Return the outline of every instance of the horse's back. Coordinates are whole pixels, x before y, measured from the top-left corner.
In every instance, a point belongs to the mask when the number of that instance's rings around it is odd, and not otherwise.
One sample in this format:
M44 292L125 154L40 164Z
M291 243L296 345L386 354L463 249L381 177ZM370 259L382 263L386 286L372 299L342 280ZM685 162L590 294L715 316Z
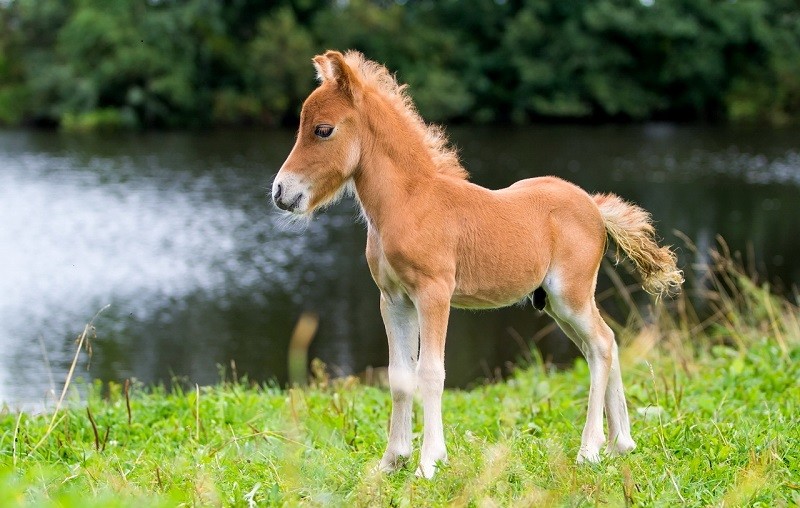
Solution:
M494 191L495 195L501 200L520 203L524 206L531 206L540 212L545 211L557 218L566 219L570 216L581 217L597 225L602 225L602 219L598 208L592 197L582 188L566 180L552 176L545 176L521 180L504 189Z
M496 192L498 196L510 203L515 203L518 210L531 214L530 220L537 224L537 229L541 232L547 231L551 239L551 254L555 265L567 258L581 257L584 261L580 264L590 267L589 271L594 270L605 248L606 236L605 223L599 209L592 196L579 186L557 177L547 176L522 180L505 189Z
M591 198L585 190L573 183L555 176L543 176L520 180L505 189L501 189L494 192L513 194L524 192L529 195L539 198L545 198L556 201L565 199L570 200L575 199L576 196L584 196L591 201Z

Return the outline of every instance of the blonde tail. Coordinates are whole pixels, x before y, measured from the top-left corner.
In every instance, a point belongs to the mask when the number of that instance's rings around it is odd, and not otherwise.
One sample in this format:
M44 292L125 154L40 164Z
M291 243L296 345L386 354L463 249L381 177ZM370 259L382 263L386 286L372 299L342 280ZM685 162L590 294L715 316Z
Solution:
M668 247L660 247L656 241L655 232L649 213L645 210L624 200L613 194L594 194L593 198L599 209L609 235L633 263L643 279L642 287L649 293L659 297L666 295L671 296L678 293L684 280L683 272L676 267L676 254Z

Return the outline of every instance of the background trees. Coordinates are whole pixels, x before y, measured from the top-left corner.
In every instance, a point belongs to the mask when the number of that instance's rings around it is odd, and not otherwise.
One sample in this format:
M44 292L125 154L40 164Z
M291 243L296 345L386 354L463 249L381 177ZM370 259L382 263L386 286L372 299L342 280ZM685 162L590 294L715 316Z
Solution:
M295 122L302 99L314 84L310 57L327 48L354 48L389 66L407 83L424 117L437 121L524 122L545 120L616 121L656 119L757 121L783 125L800 119L800 10L794 0L566 0L554 3L548 0L411 0L400 2L385 0L285 0L270 2L251 0L0 0L0 123L60 126L76 130L127 127L179 128L227 124L275 125Z

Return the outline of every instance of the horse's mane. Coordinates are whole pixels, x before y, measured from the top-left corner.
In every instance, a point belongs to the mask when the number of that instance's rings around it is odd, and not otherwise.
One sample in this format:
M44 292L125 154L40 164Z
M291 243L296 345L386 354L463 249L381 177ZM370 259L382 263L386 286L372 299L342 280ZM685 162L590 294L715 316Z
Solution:
M366 59L362 53L350 50L344 55L345 61L359 76L365 84L370 85L394 107L422 137L438 173L461 179L468 179L468 174L461 164L456 150L450 145L445 133L440 126L433 124L426 124L418 112L408 92L408 85L398 83L395 77L382 65Z

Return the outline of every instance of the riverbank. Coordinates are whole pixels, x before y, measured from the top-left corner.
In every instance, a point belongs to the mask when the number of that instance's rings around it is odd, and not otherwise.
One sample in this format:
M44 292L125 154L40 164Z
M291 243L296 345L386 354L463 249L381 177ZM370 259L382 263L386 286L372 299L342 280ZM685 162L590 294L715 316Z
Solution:
M770 295L768 286L755 284L730 262L718 258L717 271L707 280L708 296L716 310L710 319L699 321L684 298L672 303L672 307L633 335L617 330L622 344L622 365L637 449L625 458L606 457L599 466L574 465L588 393L588 369L581 359L570 370L558 371L536 360L504 381L464 390L447 390L443 397L446 435L450 459L432 482L413 475L417 453L405 469L389 477L373 472L385 445L390 396L385 389L363 385L355 378L330 380L320 373L310 387L289 389L254 385L243 379L230 379L210 387L179 388L95 386L86 400L74 400L64 410L36 415L6 411L0 417L0 505L71 506L260 506L305 504L330 506L543 505L736 505L786 506L800 503L800 332L796 305ZM417 413L415 434L422 429Z

